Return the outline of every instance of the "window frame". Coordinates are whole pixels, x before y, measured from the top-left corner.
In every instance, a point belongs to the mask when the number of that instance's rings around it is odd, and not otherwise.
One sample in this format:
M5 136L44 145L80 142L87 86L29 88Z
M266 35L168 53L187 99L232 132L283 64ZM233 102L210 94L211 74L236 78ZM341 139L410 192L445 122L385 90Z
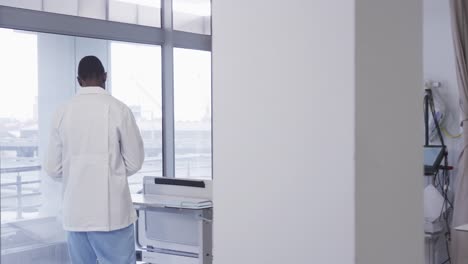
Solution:
M19 30L90 38L161 46L162 92L162 135L163 177L175 178L175 131L174 108L174 59L173 54L174 48L180 48L212 52L212 34L209 35L173 30L173 0L161 0L161 28L96 19L19 8L0 5L0 28L6 28ZM213 154L210 162L213 164ZM212 125L211 134L214 134ZM214 147L211 146L211 154ZM213 167L211 177L213 178ZM209 26L212 28L212 21ZM211 126L214 120L211 119Z

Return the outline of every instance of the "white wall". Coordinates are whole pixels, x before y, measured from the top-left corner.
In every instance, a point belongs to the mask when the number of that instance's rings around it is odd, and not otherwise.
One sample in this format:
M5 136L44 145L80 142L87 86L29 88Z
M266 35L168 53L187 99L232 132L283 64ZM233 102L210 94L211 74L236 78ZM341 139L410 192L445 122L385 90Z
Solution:
M353 1L323 1L240 0L236 1L213 1L213 131L214 207L214 264L220 264L338 263L345 264L354 263L354 118L354 6Z
M422 164L419 93L422 82L422 13L421 1L377 1L373 0L339 1L290 1L270 0L213 1L213 105L214 189L215 216L214 229L214 264L248 263L304 263L349 264L422 263L423 250L422 207Z
M422 193L423 187L422 154L423 135L422 126L422 108L421 91L423 86L422 65L422 1L414 0L395 0L391 1L357 0L356 13L356 179L357 264L366 264L423 263L423 230Z

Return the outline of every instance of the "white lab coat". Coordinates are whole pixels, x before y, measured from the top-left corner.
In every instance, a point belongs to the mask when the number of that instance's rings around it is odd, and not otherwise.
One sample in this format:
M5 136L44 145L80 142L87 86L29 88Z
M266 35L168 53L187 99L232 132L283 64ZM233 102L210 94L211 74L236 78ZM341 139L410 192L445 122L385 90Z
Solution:
M63 180L63 228L68 231L110 231L124 228L136 221L137 217L132 204L127 178L140 170L144 160L144 148L141 136L131 110L100 87L85 87L80 89L76 96L69 102L58 109L53 119L47 158L44 168L48 175L57 180Z

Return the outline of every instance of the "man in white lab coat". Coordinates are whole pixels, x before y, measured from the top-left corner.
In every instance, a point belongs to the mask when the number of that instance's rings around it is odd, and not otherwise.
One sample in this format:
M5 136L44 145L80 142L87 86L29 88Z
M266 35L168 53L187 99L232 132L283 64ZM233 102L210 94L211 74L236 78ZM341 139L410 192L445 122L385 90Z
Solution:
M134 223L137 218L131 199L127 178L140 170L144 160L144 150L141 135L131 111L126 105L111 96L105 89L107 75L101 62L95 56L87 56L80 61L78 69L78 81L81 87L77 94L67 103L58 109L53 119L47 160L44 167L49 176L63 182L63 225L68 237L69 254L73 264L94 264L97 260L101 264L124 264L135 263Z

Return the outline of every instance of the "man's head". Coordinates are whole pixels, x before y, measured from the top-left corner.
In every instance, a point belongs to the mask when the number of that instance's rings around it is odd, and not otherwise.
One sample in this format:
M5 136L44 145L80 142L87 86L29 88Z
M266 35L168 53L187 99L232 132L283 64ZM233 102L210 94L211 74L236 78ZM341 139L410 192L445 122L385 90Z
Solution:
M78 71L78 75L77 79L81 87L94 86L99 86L105 89L105 84L107 77L107 75L101 62L97 57L93 56L87 56L83 58L79 61Z

